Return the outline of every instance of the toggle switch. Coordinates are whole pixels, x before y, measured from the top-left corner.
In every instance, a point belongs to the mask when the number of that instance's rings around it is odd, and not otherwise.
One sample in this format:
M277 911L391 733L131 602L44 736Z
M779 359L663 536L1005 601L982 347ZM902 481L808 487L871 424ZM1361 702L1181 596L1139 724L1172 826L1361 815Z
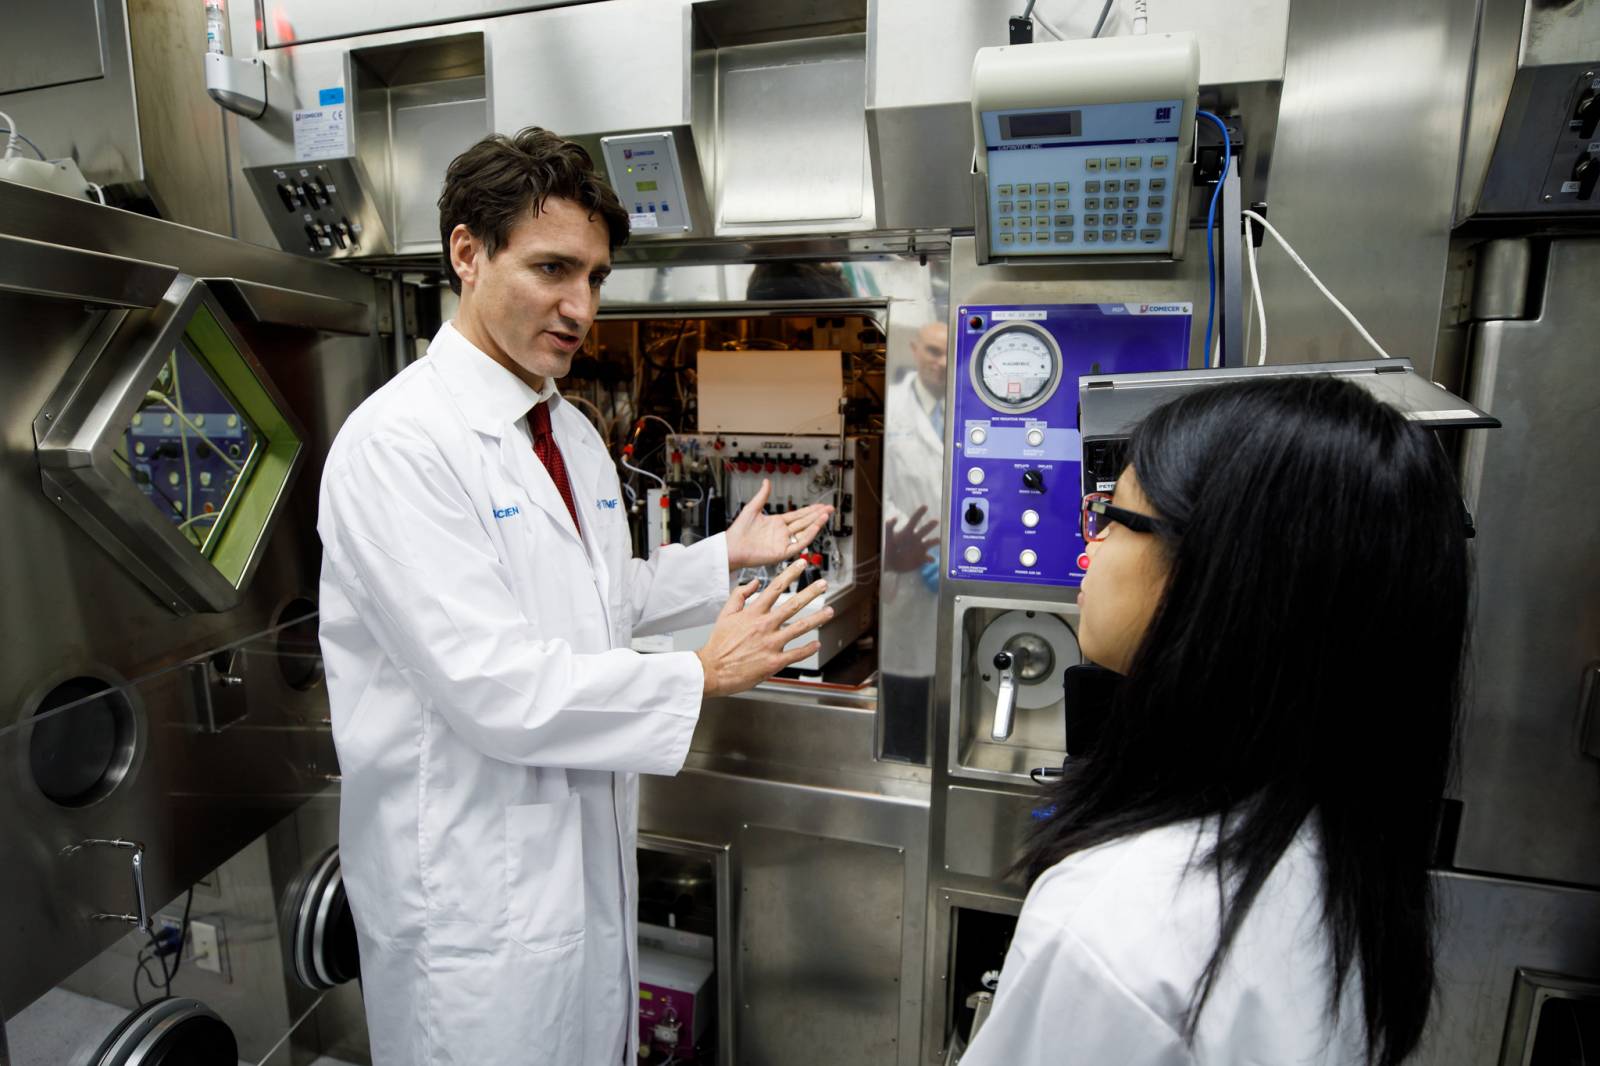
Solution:
M1586 140L1593 138L1600 121L1600 92L1590 87L1580 97L1574 110L1572 121L1578 125L1579 136Z
M967 505L964 514L964 519L967 524L973 526L979 526L983 524L985 518L985 514L982 508L976 502L972 502Z
M1042 493L1046 490L1042 472L1036 469L1030 469L1023 472L1022 479L1025 487L1036 492Z
M1597 179L1600 179L1600 160L1590 153L1585 152L1577 161L1572 172L1572 179L1579 183L1578 197L1582 200L1591 200L1595 191Z

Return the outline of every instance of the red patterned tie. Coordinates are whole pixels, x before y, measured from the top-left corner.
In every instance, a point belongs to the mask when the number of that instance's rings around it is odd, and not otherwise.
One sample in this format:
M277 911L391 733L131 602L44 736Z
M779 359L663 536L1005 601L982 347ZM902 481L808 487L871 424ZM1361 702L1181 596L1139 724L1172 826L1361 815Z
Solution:
M528 416L534 451L545 467L558 490L572 518L574 527L582 536L573 494L564 462L552 430L547 400L535 405Z

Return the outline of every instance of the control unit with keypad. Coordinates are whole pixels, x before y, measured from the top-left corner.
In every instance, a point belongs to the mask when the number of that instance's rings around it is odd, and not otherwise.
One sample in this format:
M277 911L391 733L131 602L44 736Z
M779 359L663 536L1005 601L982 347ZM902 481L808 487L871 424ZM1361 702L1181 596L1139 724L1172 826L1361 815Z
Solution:
M1097 250L1100 254L1170 252L1173 246L1174 204L1173 193L1181 100L1123 104L1067 110L986 113L985 130L995 141L989 144L989 239L992 255L1044 255Z
M1190 303L1188 304L967 305L959 308L954 375L953 442L948 523L949 577L1075 588L1082 581L1084 546L1080 527L1081 442L1077 420L1077 380L1082 375L1180 369L1187 367L1192 307Z
M994 260L1027 262L1109 257L1182 258L1187 227L1187 162L1192 156L1199 64L1197 43L1187 34L1159 34L1139 38L1055 42L980 50L974 64L973 93L977 233L980 264Z

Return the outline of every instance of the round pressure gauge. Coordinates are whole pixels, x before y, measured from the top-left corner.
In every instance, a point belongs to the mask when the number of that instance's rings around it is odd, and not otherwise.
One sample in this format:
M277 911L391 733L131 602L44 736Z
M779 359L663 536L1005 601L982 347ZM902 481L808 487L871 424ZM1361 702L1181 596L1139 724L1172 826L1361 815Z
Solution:
M979 340L971 360L970 370L973 386L985 403L996 410L1008 413L1022 413L1034 410L1051 398L1061 380L1063 360L1060 349L1053 336L1039 326L1029 322L1011 322L993 328Z

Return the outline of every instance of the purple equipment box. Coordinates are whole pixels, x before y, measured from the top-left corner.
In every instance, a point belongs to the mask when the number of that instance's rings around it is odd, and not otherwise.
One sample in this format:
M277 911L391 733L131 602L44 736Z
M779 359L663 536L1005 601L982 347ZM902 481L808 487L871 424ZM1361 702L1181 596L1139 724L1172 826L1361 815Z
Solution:
M1191 303L1056 305L969 305L960 307L956 335L954 443L950 500L947 576L957 579L1077 587L1082 581L1085 545L1080 528L1082 450L1077 407L1079 376L1182 369L1188 366Z

